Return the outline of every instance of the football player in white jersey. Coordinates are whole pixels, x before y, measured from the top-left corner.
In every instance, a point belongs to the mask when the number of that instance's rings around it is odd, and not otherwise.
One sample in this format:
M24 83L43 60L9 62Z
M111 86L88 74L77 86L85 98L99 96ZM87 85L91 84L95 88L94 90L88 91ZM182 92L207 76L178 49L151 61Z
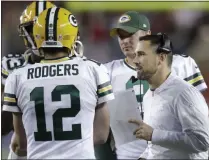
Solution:
M32 28L37 16L43 11L48 8L54 7L55 5L50 2L46 1L36 1L38 2L33 2L29 5L27 7L23 12L20 18L20 24L18 30L20 37L22 37L23 38L26 49L26 52L23 54L9 54L6 56L2 58L2 83L4 86L5 82L5 81L9 74L15 69L23 65L24 63L27 64L27 63L31 64L35 62L40 60L39 54L36 48L34 40L32 33Z
M142 115L143 115L143 108L142 103L144 94L146 93L149 88L148 84L146 81L134 79L133 76L136 77L137 73L135 69L135 64L133 63L135 47L138 42L139 37L151 34L149 20L145 16L138 13L134 11L128 11L121 16L118 21L116 27L110 31L111 36L117 35L120 47L125 56L125 59L115 60L105 64L109 72L110 78L114 93L124 92L128 89L133 88L136 95L137 100L139 104ZM195 62L191 57L187 56L178 55L174 55L173 58L172 68L172 72L174 72L183 79L187 81L201 91L205 90L207 87L202 76L200 71L197 66ZM115 142L116 152L118 159L137 159L140 155L145 149L147 145L146 141L141 140L137 140L123 145L117 145L121 142ZM116 126L111 126L112 134L113 132L113 137L121 134L117 133L119 126L119 125ZM114 113L117 115L118 113ZM117 127L117 129L113 128Z
M74 45L78 35L78 26L77 21L73 14L64 8L53 7L42 12L36 21L33 28L33 33L37 48L44 58L41 62L15 70L8 78L5 85L4 105L3 109L7 111L13 112L13 119L15 136L12 142L12 150L19 155L24 155L27 147L27 159L46 159L50 158L57 159L94 159L94 144L99 143L104 143L107 139L109 131L109 115L107 109L106 102L110 100L114 99L112 88L106 68L102 65L91 60L80 58L69 58L69 53L74 53Z
M40 61L40 57L38 55L35 45L34 39L32 33L32 28L35 20L38 15L44 10L51 7L56 6L50 2L46 1L36 1L38 2L33 2L29 5L27 7L23 12L20 18L20 24L18 29L19 33L19 35L23 38L26 49L25 53L23 54L7 54L9 55L3 57L2 60L1 77L2 81L1 86L3 92L4 88L5 82L8 76L8 75L12 73L14 69L16 69L24 65L29 65ZM2 143L3 149L3 158L6 158L8 154L9 146L11 138L13 131L11 131L13 127L12 120L12 115L10 112L2 111L2 126L3 132L2 137L3 145ZM13 159L11 152L10 153L8 158Z

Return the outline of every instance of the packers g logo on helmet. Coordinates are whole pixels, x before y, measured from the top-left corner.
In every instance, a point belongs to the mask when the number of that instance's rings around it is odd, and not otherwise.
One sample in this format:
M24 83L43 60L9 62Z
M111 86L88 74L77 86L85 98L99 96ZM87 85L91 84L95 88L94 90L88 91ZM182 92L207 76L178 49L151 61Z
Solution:
M43 48L51 47L52 48L60 48L65 47L72 51L74 48L75 41L77 40L78 32L78 26L77 21L74 15L66 9L62 8L53 7L42 12L39 16L34 26L33 31L33 32L35 39L36 44L38 49Z
M77 27L78 26L77 21L74 15L70 14L72 15L69 15L69 20L71 24L75 27Z

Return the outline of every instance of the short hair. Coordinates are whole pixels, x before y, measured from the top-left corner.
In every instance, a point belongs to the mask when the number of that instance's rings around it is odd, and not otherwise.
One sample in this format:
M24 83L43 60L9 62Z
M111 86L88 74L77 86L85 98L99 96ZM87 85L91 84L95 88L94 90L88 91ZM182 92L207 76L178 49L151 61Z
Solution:
M163 33L160 33L156 35L146 35L139 38L139 41L150 41L152 46L157 46L156 52L157 54L164 53L162 54L167 54L167 59L168 65L170 68L173 60L173 46L171 41L167 35Z

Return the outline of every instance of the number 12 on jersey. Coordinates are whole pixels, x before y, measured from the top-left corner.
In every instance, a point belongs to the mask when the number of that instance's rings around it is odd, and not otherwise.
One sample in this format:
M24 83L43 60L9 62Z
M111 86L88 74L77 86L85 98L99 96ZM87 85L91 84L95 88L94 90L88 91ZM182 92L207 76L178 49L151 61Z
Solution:
M44 99L44 87L38 87L34 88L30 94L30 101L34 101L35 103L35 108L37 123L37 132L34 132L35 141L52 141L52 132L54 133L54 140L56 141L73 140L77 140L82 138L81 131L81 124L72 124L72 131L63 131L63 129L62 118L67 117L74 117L79 113L80 109L80 93L78 89L73 85L59 85L55 87L51 93L51 98L53 103L54 102L61 101L61 95L65 94L69 94L71 97L71 108L68 107L70 106L66 106L66 108L60 108L55 111L52 117L53 121L53 131L48 131L46 129L46 125Z

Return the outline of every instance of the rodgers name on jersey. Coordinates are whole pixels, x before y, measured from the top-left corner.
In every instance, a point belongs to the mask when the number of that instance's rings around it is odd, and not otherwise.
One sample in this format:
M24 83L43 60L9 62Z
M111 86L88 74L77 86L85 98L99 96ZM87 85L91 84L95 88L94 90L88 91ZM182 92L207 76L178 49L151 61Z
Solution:
M59 65L44 66L33 68L29 68L27 74L27 79L31 79L40 78L48 77L65 76L71 76L75 75L75 76L79 74L78 65L79 64L71 64L73 65L67 64L61 64Z
M24 64L25 60L22 54L8 54L8 55L3 57L2 60L2 65L1 63L2 69L1 67L2 81L3 86L5 83L5 81L8 76L13 70L18 68L22 66Z

